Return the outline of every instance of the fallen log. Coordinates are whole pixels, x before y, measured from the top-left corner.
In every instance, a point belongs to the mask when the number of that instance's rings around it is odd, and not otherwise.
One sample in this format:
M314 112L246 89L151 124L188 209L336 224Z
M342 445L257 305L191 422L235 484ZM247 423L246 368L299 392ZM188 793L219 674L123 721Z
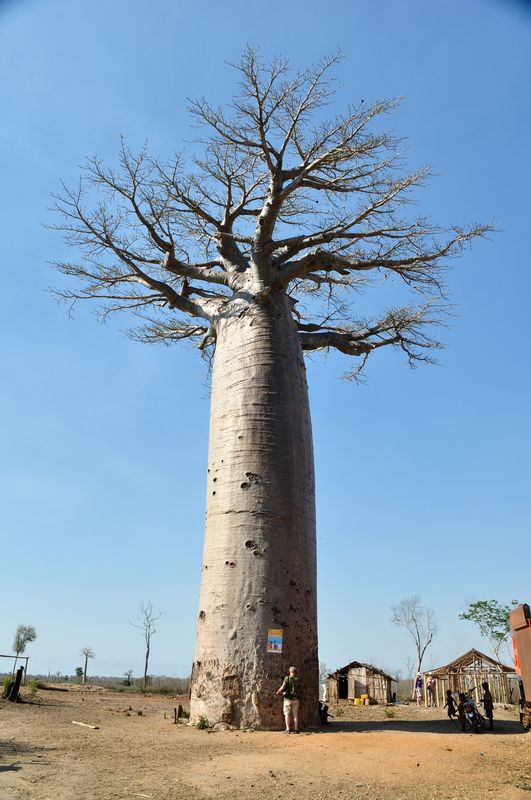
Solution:
M43 685L38 686L38 688L47 691L69 692L68 688L54 686L42 684Z

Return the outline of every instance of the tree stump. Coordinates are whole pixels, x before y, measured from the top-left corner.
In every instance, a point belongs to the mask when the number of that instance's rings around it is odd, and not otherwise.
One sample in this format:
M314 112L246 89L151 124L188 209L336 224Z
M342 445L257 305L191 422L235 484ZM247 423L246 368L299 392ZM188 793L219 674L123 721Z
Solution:
M7 699L12 702L17 702L19 698L19 693L23 675L24 668L21 665L17 670L14 682L8 695Z

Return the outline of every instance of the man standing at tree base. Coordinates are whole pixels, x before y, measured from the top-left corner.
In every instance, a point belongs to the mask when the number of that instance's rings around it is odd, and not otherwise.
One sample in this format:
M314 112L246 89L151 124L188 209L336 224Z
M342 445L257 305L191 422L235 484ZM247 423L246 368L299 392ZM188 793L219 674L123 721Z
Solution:
M291 724L293 720L293 733L299 734L298 716L300 692L300 680L297 675L297 669L294 665L289 668L289 675L285 677L281 686L275 694L284 696L283 708L285 720L285 733L291 733Z

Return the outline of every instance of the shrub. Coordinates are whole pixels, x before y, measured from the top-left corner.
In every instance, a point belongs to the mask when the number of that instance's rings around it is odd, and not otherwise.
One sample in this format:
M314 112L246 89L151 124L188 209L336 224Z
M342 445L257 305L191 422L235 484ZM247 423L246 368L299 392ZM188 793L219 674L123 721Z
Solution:
M196 724L196 727L201 730L207 729L209 726L209 722L207 718L203 716L200 716Z
M110 684L110 688L117 692L128 694L138 694L141 692L141 688L136 685L129 685L122 683L117 685L113 684Z

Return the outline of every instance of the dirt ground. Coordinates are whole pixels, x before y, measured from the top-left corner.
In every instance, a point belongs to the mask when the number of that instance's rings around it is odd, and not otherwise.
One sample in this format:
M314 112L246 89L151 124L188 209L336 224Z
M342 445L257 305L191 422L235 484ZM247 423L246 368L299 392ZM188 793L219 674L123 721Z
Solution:
M531 799L531 736L522 731L514 711L495 709L496 731L463 735L442 710L400 706L387 710L383 706L341 707L342 714L321 730L286 736L280 732L202 731L188 725L173 723L173 709L183 698L131 695L98 688L81 690L78 686L66 692L40 691L24 705L0 701L0 800L112 800L116 798L146 798L150 800L270 799L281 800L350 800L355 798L377 800L437 800L498 798L502 800ZM99 726L96 730L71 724L73 720Z

